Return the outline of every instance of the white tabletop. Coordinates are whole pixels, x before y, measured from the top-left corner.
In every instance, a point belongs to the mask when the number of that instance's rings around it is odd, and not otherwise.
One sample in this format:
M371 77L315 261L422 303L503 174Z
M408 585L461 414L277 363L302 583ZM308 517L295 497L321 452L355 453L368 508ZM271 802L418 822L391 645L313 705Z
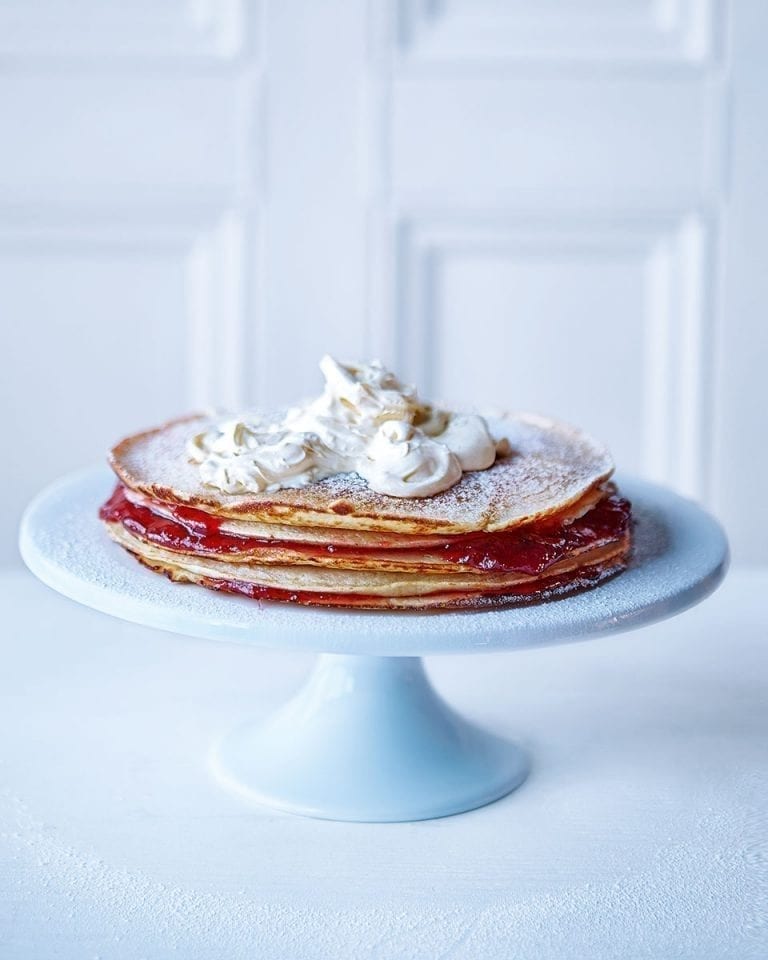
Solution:
M283 701L305 675L312 657L183 638L116 621L67 601L23 573L0 577L4 622L0 684L0 953L4 960L162 958L293 960L422 958L547 960L551 958L764 958L768 953L765 892L767 770L768 572L736 572L711 599L673 620L625 635L558 647L476 657L441 657L427 663L436 684L457 707L486 725L530 745L537 764L524 787L489 807L444 820L378 825L307 820L251 807L210 780L202 760L209 739Z

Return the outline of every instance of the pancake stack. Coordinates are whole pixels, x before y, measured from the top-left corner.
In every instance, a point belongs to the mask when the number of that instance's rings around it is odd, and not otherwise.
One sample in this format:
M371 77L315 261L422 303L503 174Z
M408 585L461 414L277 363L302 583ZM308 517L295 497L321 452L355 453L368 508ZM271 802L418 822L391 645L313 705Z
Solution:
M505 451L489 469L465 472L457 484L433 496L409 499L376 493L355 473L339 474L302 487L257 493L227 494L202 483L199 471L186 452L190 438L213 422L199 416L185 419L127 438L112 449L110 461L119 483L99 513L111 537L148 567L175 580L268 601L367 609L472 609L543 601L596 585L624 568L630 548L630 507L609 480L614 468L606 449L578 430L550 420L527 415L488 421L495 436L506 438Z

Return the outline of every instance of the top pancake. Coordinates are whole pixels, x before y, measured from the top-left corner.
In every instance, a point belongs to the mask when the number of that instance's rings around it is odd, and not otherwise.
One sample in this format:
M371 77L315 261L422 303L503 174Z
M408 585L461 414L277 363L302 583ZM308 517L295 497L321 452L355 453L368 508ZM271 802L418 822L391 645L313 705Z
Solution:
M228 494L200 483L198 467L187 459L186 442L214 422L205 417L189 417L124 439L111 450L110 463L120 479L128 487L153 498L197 508L219 517L294 525L420 534L431 533L449 534L505 530L558 513L575 502L594 486L603 482L614 471L610 455L604 447L574 427L534 415L513 415L488 420L493 436L508 438L513 454L499 459L488 470L467 472L454 487L430 497L409 499L374 493L357 474L342 474L299 488L260 493Z

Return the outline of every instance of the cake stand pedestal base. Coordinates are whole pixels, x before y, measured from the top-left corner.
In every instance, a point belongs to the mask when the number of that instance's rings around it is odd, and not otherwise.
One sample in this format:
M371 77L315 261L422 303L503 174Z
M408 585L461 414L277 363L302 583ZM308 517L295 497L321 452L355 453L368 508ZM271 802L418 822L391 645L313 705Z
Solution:
M597 587L546 603L507 608L441 612L347 610L262 602L172 582L140 566L104 534L97 512L115 482L110 471L100 468L65 477L41 493L29 506L21 523L20 548L26 564L42 581L76 601L125 620L190 636L322 654L317 667L303 691L264 723L247 725L224 739L214 752L213 765L218 778L245 796L280 809L321 818L360 821L401 821L440 817L478 807L504 795L524 781L529 763L521 749L459 717L433 690L422 668L421 655L522 649L618 632L664 619L700 601L720 583L727 567L728 543L718 524L694 503L644 481L622 478L619 485L633 503L633 547L626 571Z
M530 767L525 753L518 747L478 727L456 713L432 688L420 657L388 657L323 654L301 692L264 722L245 724L224 739L213 751L212 764L216 776L227 786L257 802L294 813L328 819L375 822L408 821L446 816L479 807L503 796L522 783Z

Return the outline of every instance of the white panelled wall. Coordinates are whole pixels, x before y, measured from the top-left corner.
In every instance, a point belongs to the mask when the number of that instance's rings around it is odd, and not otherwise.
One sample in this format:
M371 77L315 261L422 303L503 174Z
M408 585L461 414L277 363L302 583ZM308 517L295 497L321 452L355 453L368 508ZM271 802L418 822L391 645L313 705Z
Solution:
M379 355L435 398L483 407L536 410L575 421L610 443L620 468L646 474L703 500L721 515L740 561L766 562L766 438L768 153L768 5L760 0L375 0L169 0L160 4L6 0L0 6L0 321L5 454L1 561L16 563L15 532L22 506L38 488L61 473L99 459L118 436L196 407L281 402L318 388L317 359L327 349L344 357Z

